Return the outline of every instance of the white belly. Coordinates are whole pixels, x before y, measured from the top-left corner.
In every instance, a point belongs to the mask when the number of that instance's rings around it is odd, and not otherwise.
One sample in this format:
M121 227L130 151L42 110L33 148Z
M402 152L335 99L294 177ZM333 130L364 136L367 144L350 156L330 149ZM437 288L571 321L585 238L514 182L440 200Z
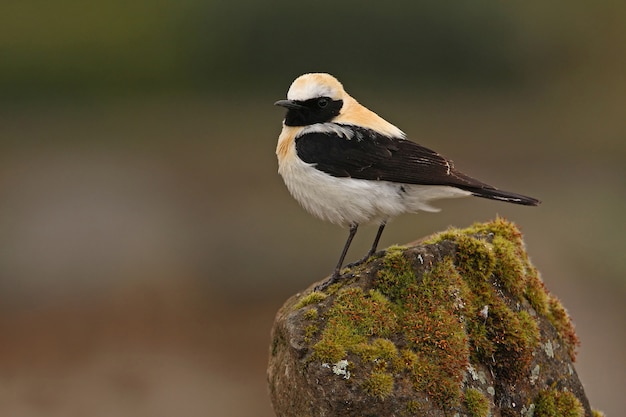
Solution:
M279 172L283 178L288 189L295 199L309 212L320 219L344 226L386 220L404 213L419 211L440 211L429 204L432 200L468 196L470 192L447 186L434 186L405 184L349 178L337 178L318 170L312 164L308 164L295 157L279 162Z

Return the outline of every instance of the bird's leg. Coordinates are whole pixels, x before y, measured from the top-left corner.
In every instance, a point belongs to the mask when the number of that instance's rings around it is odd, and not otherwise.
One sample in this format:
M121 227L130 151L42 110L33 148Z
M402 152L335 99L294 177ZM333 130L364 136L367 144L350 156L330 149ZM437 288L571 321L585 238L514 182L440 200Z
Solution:
M358 228L358 224L351 224L349 229L349 233L348 237L341 254L338 262L331 278L331 279L336 280L339 278L340 272L342 266L352 241L356 233Z
M367 259L373 255L376 252L378 244L384 229L386 225L386 220L380 223L379 228L376 235L371 248L370 249L365 259Z
M336 282L340 280L341 276L340 275L341 268L343 264L346 255L353 239L356 233L358 228L358 224L351 224L349 229L349 233L348 237L341 254L338 262L333 273L329 279L325 281L317 287L316 287L315 291L321 291Z
M386 225L386 221L382 221L379 226L376 236L370 249L366 255L361 259L355 262L349 264L346 266L351 267L360 264L366 261L376 252L378 244L384 229Z

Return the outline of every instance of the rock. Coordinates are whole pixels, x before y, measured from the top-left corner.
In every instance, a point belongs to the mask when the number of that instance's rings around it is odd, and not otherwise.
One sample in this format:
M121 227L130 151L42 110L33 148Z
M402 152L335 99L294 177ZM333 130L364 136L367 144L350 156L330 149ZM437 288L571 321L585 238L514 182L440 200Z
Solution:
M313 290L319 283L287 300L277 314L272 332L268 376L272 404L278 417L409 416L526 416L591 416L591 409L573 365L578 340L569 317L559 301L547 291L536 270L529 262L519 229L501 218L489 223L477 224L465 230L452 229L429 237L409 247L393 247L377 254L365 263L344 272L344 279L321 292Z

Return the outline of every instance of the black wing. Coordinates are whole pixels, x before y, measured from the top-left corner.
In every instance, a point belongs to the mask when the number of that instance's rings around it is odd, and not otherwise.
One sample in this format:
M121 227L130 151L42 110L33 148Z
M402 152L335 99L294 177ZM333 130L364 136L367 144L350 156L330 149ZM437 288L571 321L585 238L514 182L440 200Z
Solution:
M296 149L299 157L305 162L315 164L316 168L333 176L414 184L465 186L485 186L487 185L464 175L455 170L451 162L436 152L409 140L385 136L370 129L351 126L347 126L353 137L345 137L333 132L312 132L296 138Z
M409 140L383 135L373 130L355 126L342 125L353 135L343 136L335 132L311 132L296 138L296 148L298 156L305 162L314 164L317 169L336 177L348 177L360 179L377 180L411 184L454 186L471 192L478 196L529 205L536 205L538 200L517 194L498 190L494 187L466 175L455 169L452 162L436 152Z

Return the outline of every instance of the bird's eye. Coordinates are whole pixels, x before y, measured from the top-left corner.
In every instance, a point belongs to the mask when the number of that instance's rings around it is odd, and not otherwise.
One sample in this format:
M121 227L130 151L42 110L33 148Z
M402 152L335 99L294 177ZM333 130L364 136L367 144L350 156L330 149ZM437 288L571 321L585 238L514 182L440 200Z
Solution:
M318 107L323 109L324 108L329 104L329 99L325 97L322 97L318 99L317 103Z

